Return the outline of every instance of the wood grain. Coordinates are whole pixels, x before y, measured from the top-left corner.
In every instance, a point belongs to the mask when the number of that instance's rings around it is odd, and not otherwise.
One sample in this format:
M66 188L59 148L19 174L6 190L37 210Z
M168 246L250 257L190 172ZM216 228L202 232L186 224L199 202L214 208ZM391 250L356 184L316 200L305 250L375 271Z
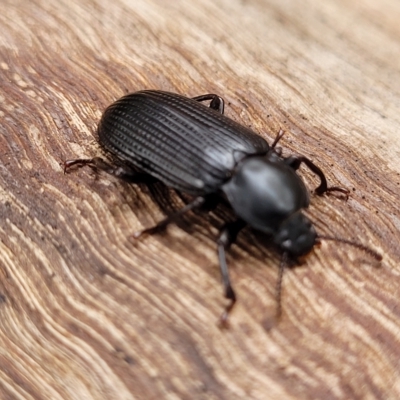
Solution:
M3 0L0 22L0 393L2 399L396 399L400 397L399 203L400 183L400 63L400 4L396 0L358 1L199 0L195 2L144 0L85 1ZM249 231L241 235L229 258L232 278L240 300L226 332L215 324L224 305L214 241L223 222L224 209L209 215L192 214L165 234L149 237L135 244L130 241L129 234L162 218L169 209L180 206L181 200L161 187L132 186L84 169L64 176L59 163L68 158L102 156L94 130L104 108L122 94L146 88L168 90L192 96L215 91L227 100L226 115L248 126L271 141L281 127L288 132L282 140L284 154L299 153L311 158L326 172L330 182L348 187L352 193L347 203L333 197L313 198L309 214L320 233L357 240L384 254L380 267L366 253L327 241L308 256L304 265L286 272L284 279L282 320L274 324L276 278L279 254L256 243ZM311 188L317 183L312 175L301 171Z

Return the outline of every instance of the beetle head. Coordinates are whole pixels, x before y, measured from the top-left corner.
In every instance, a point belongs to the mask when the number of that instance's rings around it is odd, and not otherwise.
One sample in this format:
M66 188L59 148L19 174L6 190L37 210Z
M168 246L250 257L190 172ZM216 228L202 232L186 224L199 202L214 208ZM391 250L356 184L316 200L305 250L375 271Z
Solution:
M306 254L311 251L317 240L317 234L310 220L300 212L297 212L289 217L282 223L274 237L274 242L285 252L286 252L295 258Z

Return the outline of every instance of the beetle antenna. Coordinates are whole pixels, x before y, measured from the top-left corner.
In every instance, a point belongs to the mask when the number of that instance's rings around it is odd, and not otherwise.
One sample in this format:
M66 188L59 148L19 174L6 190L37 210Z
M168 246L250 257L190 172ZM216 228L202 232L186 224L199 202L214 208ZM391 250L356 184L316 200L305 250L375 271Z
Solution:
M277 308L276 319L280 319L282 312L281 296L282 292L282 285L284 270L288 263L288 253L284 252L281 259L280 264L278 278L276 288L276 294Z
M361 250L362 250L370 255L378 261L381 261L383 257L382 256L382 255L377 252L369 247L366 246L360 243L345 239L329 236L322 235L318 235L316 239L321 239L326 240L335 241L343 243L348 244Z
M274 141L271 146L272 149L274 149L277 144L283 136L285 132L281 129L280 129Z

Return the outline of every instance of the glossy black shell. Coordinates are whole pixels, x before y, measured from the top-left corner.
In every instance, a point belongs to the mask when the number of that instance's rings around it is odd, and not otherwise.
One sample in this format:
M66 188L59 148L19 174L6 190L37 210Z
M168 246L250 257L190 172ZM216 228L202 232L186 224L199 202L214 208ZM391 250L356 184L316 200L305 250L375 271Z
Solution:
M237 163L248 155L265 154L269 149L268 143L261 137L249 129L237 123L198 101L176 94L167 92L146 90L127 95L118 100L106 109L99 124L98 131L100 143L108 150L123 160L158 179L168 186L196 196L216 192L230 177Z

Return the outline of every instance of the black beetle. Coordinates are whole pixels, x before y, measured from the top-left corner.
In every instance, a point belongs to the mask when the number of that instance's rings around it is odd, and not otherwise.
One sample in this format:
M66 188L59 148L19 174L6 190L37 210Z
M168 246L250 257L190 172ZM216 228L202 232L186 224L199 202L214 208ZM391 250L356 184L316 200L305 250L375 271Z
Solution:
M190 210L198 208L212 209L221 200L227 200L237 216L237 220L224 224L217 242L219 261L226 298L230 300L220 320L225 324L236 299L229 277L225 252L235 240L239 231L247 225L270 236L273 243L280 247L283 253L278 284L278 315L280 311L280 292L283 270L289 259L294 260L310 251L322 236L318 236L311 222L301 211L309 206L308 190L296 171L303 163L320 178L320 184L315 191L318 195L334 191L342 192L347 196L348 190L337 187L329 187L322 171L306 157L300 156L283 157L280 149L275 146L283 135L281 130L271 146L261 137L249 129L224 116L224 100L215 94L207 94L190 99L180 95L161 91L147 90L126 95L112 104L105 111L97 128L100 144L122 161L122 165L114 166L98 158L69 160L64 163L64 171L75 165L89 165L133 183L150 183L158 180L170 187L195 197L191 202L153 227L137 232L136 237L144 233L152 233L164 228L178 217ZM379 255L362 245L342 239L336 239L364 249L379 259ZM202 101L210 101L209 107L203 106Z

